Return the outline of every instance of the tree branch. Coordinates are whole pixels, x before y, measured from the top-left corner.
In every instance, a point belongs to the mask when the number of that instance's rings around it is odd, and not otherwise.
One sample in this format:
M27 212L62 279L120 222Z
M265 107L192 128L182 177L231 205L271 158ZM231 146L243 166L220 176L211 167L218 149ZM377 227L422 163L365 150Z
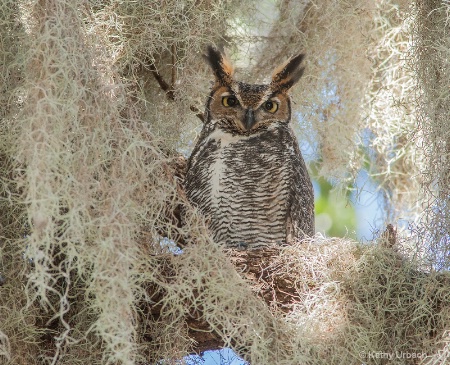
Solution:
M176 77L175 64L172 65L172 85L169 85L158 71L154 63L150 63L149 67L152 74L162 90L164 91L168 99L175 102L175 93L174 86ZM190 110L195 113L196 116L204 123L204 119L203 112L194 105L190 105ZM175 62L174 56L172 56L172 62Z

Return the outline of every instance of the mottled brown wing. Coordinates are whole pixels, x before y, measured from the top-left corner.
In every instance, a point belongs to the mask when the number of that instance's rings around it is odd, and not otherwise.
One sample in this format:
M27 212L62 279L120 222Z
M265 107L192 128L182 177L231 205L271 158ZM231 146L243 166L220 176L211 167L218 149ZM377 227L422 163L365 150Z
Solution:
M307 236L311 236L315 234L314 219L314 199L313 186L299 148L297 140L291 130L292 139L291 140L292 148L289 149L291 152L290 160L292 172L291 181L291 187L289 199L289 206L287 214L287 242L291 241L295 239L301 239Z

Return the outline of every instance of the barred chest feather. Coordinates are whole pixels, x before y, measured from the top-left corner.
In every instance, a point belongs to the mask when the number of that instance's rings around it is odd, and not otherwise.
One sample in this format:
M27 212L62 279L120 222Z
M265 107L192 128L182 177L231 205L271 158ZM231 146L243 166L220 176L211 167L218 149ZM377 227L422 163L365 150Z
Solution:
M191 158L185 185L189 200L202 211L209 221L210 228L216 242L224 244L228 247L240 247L253 249L272 244L281 244L287 240L287 216L289 205L289 198L292 185L297 183L293 179L293 161L292 156L296 154L292 145L297 142L287 123L275 123L267 129L249 136L233 135L218 128L214 130L199 143Z

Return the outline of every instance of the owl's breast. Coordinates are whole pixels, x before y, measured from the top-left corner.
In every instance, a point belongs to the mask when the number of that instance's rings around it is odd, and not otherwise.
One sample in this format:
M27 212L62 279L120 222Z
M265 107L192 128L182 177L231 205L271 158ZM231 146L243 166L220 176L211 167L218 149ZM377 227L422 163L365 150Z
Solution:
M209 218L211 230L216 241L231 247L241 246L255 248L271 244L279 244L286 241L286 218L290 185L291 167L289 160L292 143L289 143L290 134L283 129L269 129L250 136L235 135L216 129L204 140L193 157L186 179L186 191L189 199L195 205Z

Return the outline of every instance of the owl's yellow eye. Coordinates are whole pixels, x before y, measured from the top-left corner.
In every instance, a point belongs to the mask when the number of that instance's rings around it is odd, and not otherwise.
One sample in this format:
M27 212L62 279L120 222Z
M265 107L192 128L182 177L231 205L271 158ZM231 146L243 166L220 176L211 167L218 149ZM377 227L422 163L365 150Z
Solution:
M278 109L278 104L276 102L270 101L266 101L264 105L265 110L266 110L271 113L275 113Z
M238 105L239 103L236 97L234 96L224 96L222 99L222 104L227 107L232 107Z

